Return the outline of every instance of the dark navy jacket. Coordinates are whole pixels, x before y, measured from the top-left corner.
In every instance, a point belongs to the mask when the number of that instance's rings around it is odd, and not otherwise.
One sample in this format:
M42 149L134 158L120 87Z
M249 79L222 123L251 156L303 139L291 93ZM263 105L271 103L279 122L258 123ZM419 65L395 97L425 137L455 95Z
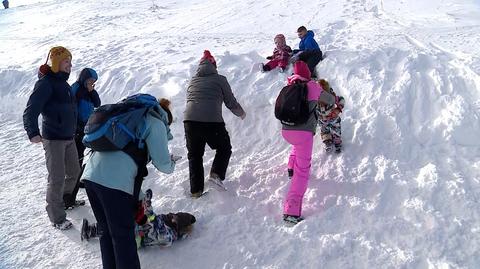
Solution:
M24 127L29 138L33 137L40 134L38 126L38 116L42 113L42 138L50 140L68 140L73 139L76 127L77 113L74 97L71 93L71 88L67 81L70 74L63 72L54 73L50 72L37 81L33 91L27 103L23 116Z

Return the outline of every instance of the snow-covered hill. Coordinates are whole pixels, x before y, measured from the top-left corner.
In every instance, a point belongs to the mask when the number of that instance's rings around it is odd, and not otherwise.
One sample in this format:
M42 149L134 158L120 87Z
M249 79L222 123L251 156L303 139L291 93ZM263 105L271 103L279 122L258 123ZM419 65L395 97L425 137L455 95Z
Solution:
M480 268L480 142L478 138L480 133L480 2L476 0L405 0L397 1L377 0L299 1L277 0L252 1L148 0L99 1L63 0L10 0L10 10L0 10L0 268L97 268L101 265L99 241L80 242L79 230L82 217L94 219L89 205L68 213L75 229L63 232L51 228L45 210L46 172L42 147L30 144L23 129L21 116L36 79L36 70L45 60L50 46L63 45L73 53L73 70L69 82L73 83L81 69L88 66L99 71L97 88L104 103L114 102L131 93L143 92L172 99L174 116L172 152L184 156L171 176L158 173L152 168L144 186L154 189L154 209L159 213L178 211L192 212L198 218L192 236L167 248L148 248L139 251L142 268ZM294 227L285 227L281 220L282 200L287 189L286 164L289 146L280 136L280 124L273 116L273 103L289 72L259 73L257 66L274 49L273 36L282 32L292 47L298 47L297 28L301 24L315 31L317 40L328 57L317 66L319 74L330 81L334 89L346 98L343 122L344 152L338 156L324 153L319 136L315 140L310 182L304 201L305 221ZM228 192L214 192L198 200L187 199L188 170L182 121L186 86L196 67L204 49L210 49L216 58L220 73L227 76L237 98L248 113L243 122L225 110L224 115L232 140L233 154L227 176ZM213 152L208 149L205 158L207 172L213 158Z

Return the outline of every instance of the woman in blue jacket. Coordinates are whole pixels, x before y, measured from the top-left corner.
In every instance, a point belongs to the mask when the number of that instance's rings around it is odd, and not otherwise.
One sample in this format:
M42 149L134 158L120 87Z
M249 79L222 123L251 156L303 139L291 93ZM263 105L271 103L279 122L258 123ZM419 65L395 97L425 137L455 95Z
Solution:
M133 195L135 179L145 167L138 167L130 155L122 151L99 151L93 153L86 163L82 178L85 184L85 189L97 222L98 228L101 232L100 240L103 268L130 268L135 269L140 267L135 238L135 206L137 202ZM172 139L169 127L171 120L166 110L160 108L156 110L150 110L145 117L145 130L143 138L148 150L148 156L155 168L161 172L169 174L174 171L175 163L168 150L168 141Z

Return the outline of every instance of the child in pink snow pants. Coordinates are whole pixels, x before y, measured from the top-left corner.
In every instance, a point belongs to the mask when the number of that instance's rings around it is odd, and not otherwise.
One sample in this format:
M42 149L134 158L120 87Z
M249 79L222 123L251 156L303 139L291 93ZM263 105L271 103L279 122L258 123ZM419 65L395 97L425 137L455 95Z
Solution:
M282 125L282 136L292 147L288 163L288 169L293 171L291 182L284 204L284 220L295 224L304 219L301 216L302 203L303 197L307 189L310 171L313 142L317 122L314 111L322 89L320 85L316 82L311 80L311 74L306 63L298 60L294 65L294 75L288 78L288 85L295 83L299 81L307 83L309 108L312 112L306 122L302 124L293 126L286 125Z
M286 45L286 40L284 34L279 34L275 36L274 41L276 46L274 50L272 55L267 57L268 61L266 64L262 64L262 71L264 72L272 70L278 67L280 68L280 72L284 72L287 67L290 58L290 54L292 50L290 46Z

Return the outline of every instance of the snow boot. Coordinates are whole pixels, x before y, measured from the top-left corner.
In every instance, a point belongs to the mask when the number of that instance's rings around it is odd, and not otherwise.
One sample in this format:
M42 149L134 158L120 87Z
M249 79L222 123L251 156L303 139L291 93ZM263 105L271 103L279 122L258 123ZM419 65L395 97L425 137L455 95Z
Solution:
M287 169L288 178L291 179L292 179L294 171L295 170L288 168L290 169Z
M213 186L220 190L227 191L227 190L223 183L223 179L222 181L217 174L213 173L211 173L209 177L208 182Z
M304 220L304 218L300 216L295 216L284 214L283 217L284 222L288 224L292 224L295 225Z
M84 206L85 204L85 200L75 200L75 202L73 204L69 203L65 203L65 210L70 210L80 206Z
M81 241L86 240L88 241L91 238L97 237L101 234L98 231L97 223L92 224L90 225L87 219L84 218L82 221L82 226L80 231L81 233Z
M207 191L203 192L200 192L192 193L191 192L190 197L196 199L200 198L204 196L209 192Z
M335 144L335 153L341 153L342 149L342 145L340 144Z
M325 151L328 153L332 152L334 147L334 146L331 140L326 140L325 142L324 140L325 147Z
M53 226L57 229L62 230L66 230L70 229L73 225L68 219L65 219L65 220L59 223L53 223Z
M144 210L145 214L147 217L148 218L153 215L154 215L152 204L151 200L153 195L153 191L151 189L147 189L145 192L144 202L145 208Z

